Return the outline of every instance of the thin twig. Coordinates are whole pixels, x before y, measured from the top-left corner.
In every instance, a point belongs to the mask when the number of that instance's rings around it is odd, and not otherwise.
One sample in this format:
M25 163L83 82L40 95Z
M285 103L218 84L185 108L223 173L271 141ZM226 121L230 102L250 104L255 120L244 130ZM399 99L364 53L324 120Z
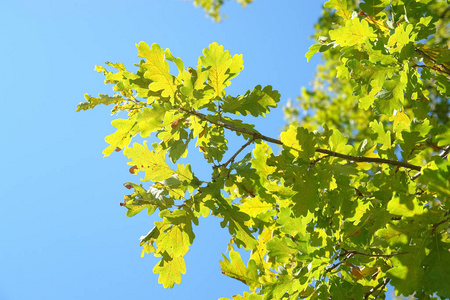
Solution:
M233 131L238 132L252 136L254 140L264 140L268 142L277 144L288 148L295 149L283 144L280 140L279 140L266 136L260 133L255 130L251 130L244 128L239 127L221 120L215 121L208 119L208 116L196 111L190 110L181 109L181 110L197 117L204 121L211 123L216 125ZM410 169L420 171L421 167L404 162L386 159L347 155L325 149L317 148L315 152L321 153L351 161L358 162L370 162L393 165Z
M446 146L439 156L443 158L446 158L450 153L450 145L449 145L447 146Z
M341 261L333 265L325 270L325 274L336 268L341 264L347 260L348 259L355 255L354 253L348 253L350 252L343 250L346 252L338 257L341 257L343 255L345 256Z
M384 289L388 283L389 283L391 279L387 278L385 278L384 283L382 287L379 291L376 297L377 299L378 297Z
M408 252L401 252L389 254L370 254L357 251L353 250L348 251L344 249L343 250L354 255L361 255L371 257L382 257L389 258L398 255L408 254Z
M380 257L389 258L398 255L408 254L408 252L401 252L389 254L370 254L361 252L354 250L347 250L343 248L341 249L345 252L338 256L339 257L345 256L344 257L341 261L340 261L325 270L325 274L336 268L341 264L350 258L356 255L361 255L371 257Z
M410 67L419 68L423 68L427 66L425 65L419 65L415 64Z
M430 66L433 70L450 75L450 70L448 69L442 64L437 63L435 59L426 54L425 52L421 50L416 48L415 51L432 62L433 62L434 65Z
M421 167L404 162L386 159L379 158L375 158L359 156L355 156L347 155L339 153L325 149L318 148L314 151L321 153L326 154L337 157L342 158L346 160L357 162L372 162L376 163L387 164L396 166L403 167L414 170L420 171Z
M188 111L190 110L181 109L181 110L197 117L202 120L216 125L233 131L238 132L252 136L255 140L259 139L267 141L273 143L281 145L283 145L284 144L280 141L263 135L255 130L251 130L244 128L239 127L221 120L214 121L209 119L208 120L208 116L201 113L193 110Z
M311 163L310 165L313 166L318 162L321 160L326 158L330 156L331 155L327 155L320 157L316 159L312 162Z
M223 164L216 166L217 168L222 167L226 167L231 163L233 163L235 159L240 152L241 152L254 141L254 138L252 138L246 142L229 160Z
M441 221L437 223L433 224L433 225L432 228L433 226L432 232L436 231L437 227L440 225L445 223L450 220L450 217L448 217L448 218Z
M364 299L369 299L367 298L371 295L381 287L380 291L379 292L375 297L375 299L378 298L378 297L390 280L391 279L385 278L383 281L374 287L368 292L364 294Z

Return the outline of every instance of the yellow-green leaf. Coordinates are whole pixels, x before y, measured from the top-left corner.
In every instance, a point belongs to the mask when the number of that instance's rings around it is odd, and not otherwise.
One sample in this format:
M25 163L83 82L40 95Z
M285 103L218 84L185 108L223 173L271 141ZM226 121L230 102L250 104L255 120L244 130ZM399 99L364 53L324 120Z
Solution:
M339 45L344 46L351 46L355 45L364 44L367 39L374 39L377 37L373 30L365 20L360 21L357 17L346 21L345 25L335 30L331 30L329 33L331 39L336 41Z
M241 201L244 203L243 204L239 206L241 211L247 214L252 217L256 217L259 214L268 210L273 209L273 205L269 203L265 202L259 197L251 197Z
M169 257L168 255L164 255L160 262L152 269L155 274L159 274L158 283L163 284L164 288L172 288L176 282L176 284L181 284L181 274L186 274L186 268L185 263L183 257Z
M115 149L122 149L128 146L131 141L132 137L136 134L137 130L137 126L136 117L134 116L129 119L116 119L111 122L112 125L117 128L117 131L105 137L105 141L111 145L104 149L102 153L103 153L105 157L109 156Z
M144 77L154 81L149 85L149 89L156 92L158 91L162 91L161 94L164 97L173 97L175 92L177 88L174 82L175 77L169 73L169 66L168 62L165 58L164 51L160 48L158 44L153 44L151 48L144 42L140 42L137 46L138 52L138 56L146 58L146 62L142 66L147 69L144 74Z
M204 49L203 52L204 56L199 58L202 64L205 68L209 68L209 76L208 74L209 83L213 88L215 92L215 96L222 97L224 94L224 88L231 83L227 80L229 76L229 72L227 72L232 65L233 64L233 60L228 50L223 51L223 46L219 45L215 42L210 44L209 48ZM238 64L237 62L234 63Z
M133 160L127 164L137 167L137 172L142 171L146 172L143 181L161 181L167 179L175 173L166 163L165 158L166 151L162 150L157 152L149 150L147 146L145 140L144 145L137 143L133 143L133 147L126 148L124 151L124 155Z
M224 261L220 262L222 273L227 276L234 278L240 281L249 286L251 290L254 290L260 285L258 279L259 275L258 275L255 262L252 260L249 261L248 268L245 265L239 253L231 250L230 255L230 260L224 256Z
M406 44L407 44L411 41L410 36L411 31L413 30L413 25L404 23L403 25L396 27L394 34L390 36L387 46L390 47L389 50L390 53L400 52Z
M332 8L337 10L336 14L340 16L346 20L350 19L352 15L351 11L348 8L347 4L347 0L328 0L324 5L324 7L328 8Z

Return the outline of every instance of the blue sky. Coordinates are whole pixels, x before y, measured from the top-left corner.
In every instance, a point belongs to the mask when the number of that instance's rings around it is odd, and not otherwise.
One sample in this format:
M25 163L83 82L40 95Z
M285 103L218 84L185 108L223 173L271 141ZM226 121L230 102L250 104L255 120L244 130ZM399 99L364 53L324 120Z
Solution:
M139 237L147 233L158 218L142 213L132 218L125 217L126 209L118 205L128 191L122 186L125 181L140 181L128 172L127 160L120 152L103 159L101 151L107 146L103 138L113 131L108 107L99 107L92 111L75 113L76 104L84 100L83 94L112 93L111 86L104 85L102 76L93 70L95 65L101 65L106 61L121 62L130 67L139 61L135 44L141 41L158 44L184 60L185 66L195 66L203 48L216 41L233 54L243 54L245 68L226 91L232 95L241 94L257 85L271 85L281 93L283 103L299 94L301 88L312 80L317 57L307 64L304 55L313 41L309 40L324 1L280 1L258 0L244 9L234 2L227 2L223 11L229 17L221 23L214 23L189 2L179 0L111 1L79 0L56 1L6 0L0 4L1 67L1 133L0 246L0 300L35 299L216 299L241 293L246 286L221 274L219 261L226 250L229 237L227 231L219 227L219 221L211 218L201 220L200 226L195 228L196 238L186 258L187 274L183 276L181 285L166 290L157 283L157 277L152 270L157 261L151 254L140 259ZM280 106L263 120L249 118L248 122L256 122L259 130L270 137L277 137L284 123ZM195 159L189 162L197 169Z

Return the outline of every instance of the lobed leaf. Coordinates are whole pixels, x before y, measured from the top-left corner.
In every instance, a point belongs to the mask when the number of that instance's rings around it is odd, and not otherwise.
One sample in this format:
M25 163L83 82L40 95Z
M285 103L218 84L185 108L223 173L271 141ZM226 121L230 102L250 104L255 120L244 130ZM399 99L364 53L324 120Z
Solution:
M275 108L280 100L280 95L277 91L273 91L271 86L267 86L261 90L262 86L258 85L252 91L248 91L242 96L234 98L235 97L228 96L225 98L222 107L223 112L228 113L237 114L237 115L241 114L245 116L249 113L253 116L256 117L260 115L262 116L266 113L270 113L270 107Z

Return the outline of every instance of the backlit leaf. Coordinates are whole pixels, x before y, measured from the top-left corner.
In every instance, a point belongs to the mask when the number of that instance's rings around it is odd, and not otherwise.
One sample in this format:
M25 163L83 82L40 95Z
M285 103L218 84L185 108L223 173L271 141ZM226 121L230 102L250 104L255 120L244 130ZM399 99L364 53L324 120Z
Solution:
M149 85L149 89L156 92L158 91L162 91L162 97L174 97L175 92L177 89L174 80L174 76L169 73L169 65L165 57L164 52L156 43L151 46L151 49L145 42L141 42L136 46L138 50L138 56L146 58L146 62L142 66L146 69L144 77L154 81Z
M124 150L124 155L133 161L127 163L130 165L137 165L137 171L145 171L145 177L141 180L146 181L161 181L170 177L175 173L167 164L165 160L165 151L161 150L158 152L150 151L147 146L145 141L144 144L134 143L133 146L128 148Z

